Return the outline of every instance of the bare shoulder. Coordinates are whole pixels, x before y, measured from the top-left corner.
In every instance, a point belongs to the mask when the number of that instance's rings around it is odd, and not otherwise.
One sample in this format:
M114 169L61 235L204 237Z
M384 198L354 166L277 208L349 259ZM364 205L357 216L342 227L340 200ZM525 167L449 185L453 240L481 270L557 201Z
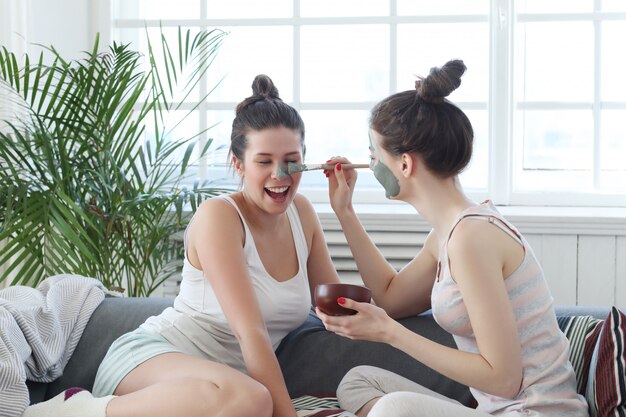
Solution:
M224 199L220 198L213 198L203 201L196 211L189 229L192 237L196 231L206 237L206 230L211 230L211 234L216 234L220 237L220 231L226 231L232 233L232 230L236 230L236 226L241 225L241 221L237 212L234 206Z
M501 266L507 257L507 253L513 242L510 236L505 233L498 227L490 222L470 217L466 217L459 222L453 232L448 243L448 254L451 259L453 258L464 263L474 263L489 264L493 263Z
M196 217L207 218L214 218L223 215L229 216L230 215L237 215L235 207L223 198L211 198L202 202L198 208L195 215Z
M310 215L315 215L315 211L313 206L309 199L303 195L298 193L294 198L294 202L300 214L301 215L305 214Z
M294 203L298 211L304 234L305 234L309 247L311 248L312 240L318 233L322 234L322 227L316 212L312 204L308 199L308 198L301 194L295 194Z
M312 204L308 198L301 194L297 194L294 198L294 203L297 209L303 225L308 225L317 223L319 221L316 213L314 208Z

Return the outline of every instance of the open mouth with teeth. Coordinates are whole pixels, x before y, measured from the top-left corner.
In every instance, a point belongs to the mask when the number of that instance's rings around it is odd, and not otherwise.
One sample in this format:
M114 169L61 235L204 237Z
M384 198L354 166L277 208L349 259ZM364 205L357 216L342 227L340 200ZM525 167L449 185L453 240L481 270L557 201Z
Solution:
M265 187L265 190L266 194L270 196L273 200L280 201L284 201L287 197L289 190L290 186L281 186L279 187Z

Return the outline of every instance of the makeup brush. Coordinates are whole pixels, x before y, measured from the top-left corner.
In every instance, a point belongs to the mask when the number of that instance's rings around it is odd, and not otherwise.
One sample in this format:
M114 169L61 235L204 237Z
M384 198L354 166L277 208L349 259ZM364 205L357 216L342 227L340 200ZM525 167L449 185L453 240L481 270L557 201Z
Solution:
M288 175L300 172L307 171L324 169L329 170L334 170L336 163L312 164L301 164L290 162L287 165L287 167L285 175ZM370 164L361 164L345 163L341 165L343 169L368 168ZM283 176L284 168L281 172L281 176Z

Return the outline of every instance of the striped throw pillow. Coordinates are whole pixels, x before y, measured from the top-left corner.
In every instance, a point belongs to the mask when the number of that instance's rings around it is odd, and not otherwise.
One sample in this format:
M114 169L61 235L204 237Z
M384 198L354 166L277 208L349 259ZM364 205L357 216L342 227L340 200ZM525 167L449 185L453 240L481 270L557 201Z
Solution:
M297 412L297 417L356 417L355 415L345 410L341 409L335 396L329 396L305 395L303 396L292 399L292 403Z
M603 320L595 318L591 316L565 316L557 318L561 330L569 340L570 349L569 352L569 359L574 369L577 382L577 392L582 395L585 395L592 354L602 328L601 324Z
M590 364L585 396L587 400L591 417L626 417L626 315L615 307L612 307L611 312L603 324L599 337L594 347Z

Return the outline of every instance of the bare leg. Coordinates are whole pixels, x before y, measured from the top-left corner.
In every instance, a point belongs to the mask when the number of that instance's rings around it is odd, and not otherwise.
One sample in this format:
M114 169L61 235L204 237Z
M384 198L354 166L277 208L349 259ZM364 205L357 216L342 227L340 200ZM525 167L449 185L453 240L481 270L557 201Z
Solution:
M107 417L137 417L141 416L160 417L226 417L248 417L252 415L262 417L271 417L273 410L271 396L264 386L248 376L225 365L180 353L165 353L150 359L137 367L127 375L117 387L115 394L120 396L110 401L106 410Z

